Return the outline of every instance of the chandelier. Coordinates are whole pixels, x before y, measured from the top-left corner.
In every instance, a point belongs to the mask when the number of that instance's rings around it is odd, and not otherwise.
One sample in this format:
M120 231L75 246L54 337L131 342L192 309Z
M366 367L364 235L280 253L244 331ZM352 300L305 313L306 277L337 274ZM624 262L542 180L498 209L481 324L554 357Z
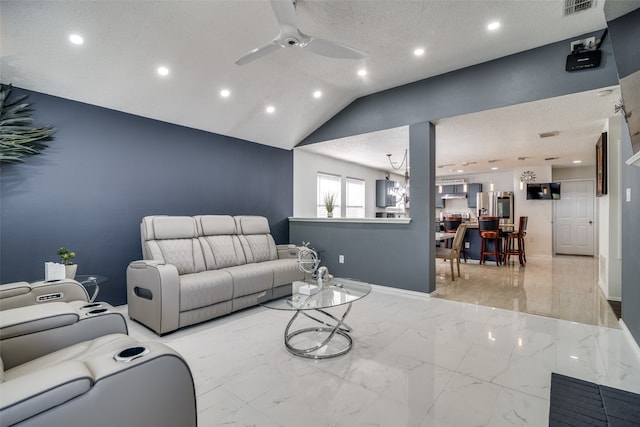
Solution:
M404 167L404 182L397 187L396 186L395 194L400 197L402 202L407 206L409 202L409 189L410 185L409 181L408 160L408 151L406 148L404 154L399 166L394 165L394 163L391 159L392 154L386 154L387 157L391 166L395 171L401 171Z

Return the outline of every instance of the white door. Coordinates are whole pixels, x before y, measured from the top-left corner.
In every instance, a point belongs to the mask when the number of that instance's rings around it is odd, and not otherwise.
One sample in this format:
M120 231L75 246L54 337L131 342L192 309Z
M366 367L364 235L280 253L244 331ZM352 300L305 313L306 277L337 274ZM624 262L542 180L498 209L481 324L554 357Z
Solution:
M559 254L584 255L594 256L594 230L595 226L594 213L594 207L595 201L593 180L578 180L574 181L561 181L561 199L554 201L555 221L554 239L555 243L555 252Z

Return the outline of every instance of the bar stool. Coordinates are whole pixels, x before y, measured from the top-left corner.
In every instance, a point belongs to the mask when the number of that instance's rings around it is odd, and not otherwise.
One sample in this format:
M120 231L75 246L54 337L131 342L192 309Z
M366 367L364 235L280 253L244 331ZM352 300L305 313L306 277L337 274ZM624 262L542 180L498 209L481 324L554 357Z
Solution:
M456 233L457 229L458 229L462 222L462 218L458 217L445 217L443 220L444 231L447 233ZM461 254L463 257L465 262L467 262L466 251L465 251L464 242L461 247ZM446 241L446 247L451 248L453 238Z
M495 257L496 265L500 265L501 255L500 257L501 245L500 241L499 218L497 217L480 217L478 221L478 228L481 239L480 264L484 263L486 255ZM493 250L489 250L487 247L487 242L492 243L493 245Z
M526 260L524 238L526 235L526 231L528 220L528 216L521 216L519 219L519 223L518 230L514 232L508 233L505 236L505 247L504 249L505 265L507 265L511 255L518 255L520 265L524 266L526 264ZM516 249L515 243L517 243L517 247Z

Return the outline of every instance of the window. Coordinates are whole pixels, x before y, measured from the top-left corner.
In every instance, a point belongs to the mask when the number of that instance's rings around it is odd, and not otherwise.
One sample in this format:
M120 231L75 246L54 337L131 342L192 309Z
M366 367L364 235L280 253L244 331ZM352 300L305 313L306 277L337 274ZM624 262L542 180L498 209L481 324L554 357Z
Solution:
M341 217L341 211L340 203L341 199L341 180L340 176L325 174L317 174L317 217L327 217L327 210L325 204L325 197L331 195L335 195L334 207L333 212L333 217Z
M352 178L346 178L346 217L351 218L365 218L365 183L363 180Z

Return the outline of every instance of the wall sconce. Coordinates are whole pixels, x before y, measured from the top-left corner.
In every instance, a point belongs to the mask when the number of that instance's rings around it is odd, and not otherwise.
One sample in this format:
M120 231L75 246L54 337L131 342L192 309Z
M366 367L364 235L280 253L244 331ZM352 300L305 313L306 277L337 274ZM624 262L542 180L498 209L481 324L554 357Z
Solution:
M438 193L441 194L442 194L443 190L443 186L441 184L439 185L438 186Z
M464 183L463 186L463 191L465 194L468 190L468 188L467 183Z
M490 181L489 187L489 191L492 191L493 193L494 189L494 185L493 181Z

